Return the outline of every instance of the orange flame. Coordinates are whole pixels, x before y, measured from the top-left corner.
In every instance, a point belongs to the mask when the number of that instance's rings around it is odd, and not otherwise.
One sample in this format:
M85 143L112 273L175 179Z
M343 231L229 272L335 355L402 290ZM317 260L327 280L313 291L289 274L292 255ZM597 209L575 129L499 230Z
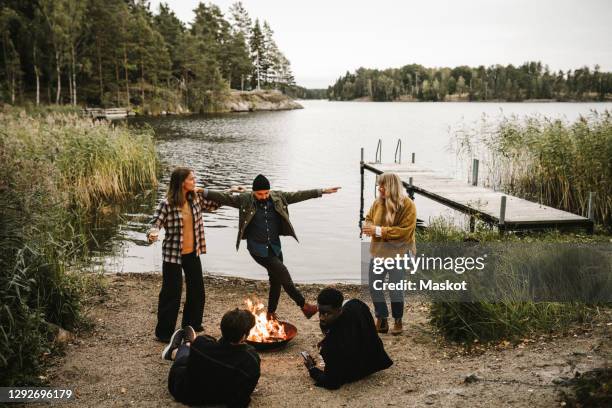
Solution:
M245 301L247 308L255 317L255 325L251 330L246 340L263 343L267 343L281 341L286 339L286 335L283 324L281 324L278 320L274 319L268 320L266 312L263 304L259 302L255 302L250 299L246 299Z

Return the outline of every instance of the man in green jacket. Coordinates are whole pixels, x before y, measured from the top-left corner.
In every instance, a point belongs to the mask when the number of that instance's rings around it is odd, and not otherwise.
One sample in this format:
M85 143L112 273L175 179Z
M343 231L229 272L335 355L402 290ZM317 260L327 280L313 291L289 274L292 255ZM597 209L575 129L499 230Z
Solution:
M233 207L239 209L239 226L236 247L237 251L241 240L246 239L249 252L255 261L267 270L270 284L268 304L268 319L274 319L282 287L302 311L307 318L312 317L318 310L316 305L306 303L303 296L295 286L288 270L283 261L280 236L285 235L291 236L298 240L295 231L289 219L288 205L309 199L319 197L323 194L329 194L337 192L340 187L289 192L270 190L270 184L267 178L260 174L254 179L251 192L247 192L241 187L233 187L232 191L240 193L235 194L204 189L203 196L220 204Z

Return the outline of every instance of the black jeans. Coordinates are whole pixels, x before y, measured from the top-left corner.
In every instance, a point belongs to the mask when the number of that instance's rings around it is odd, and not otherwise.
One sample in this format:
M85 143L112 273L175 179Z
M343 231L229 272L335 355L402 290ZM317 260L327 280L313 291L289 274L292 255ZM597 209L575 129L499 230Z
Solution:
M171 394L177 401L182 401L184 398L183 391L187 373L187 364L191 348L184 344L182 344L178 349L173 363L171 367L168 379L168 387Z
M266 269L269 277L270 286L268 304L268 312L274 313L277 308L281 291L281 286L296 304L301 307L305 305L305 300L303 296L294 284L287 268L283 263L283 258L282 253L277 257L271 249L266 257L257 256L251 253L251 255L255 261Z
M164 262L162 268L163 280L159 298L157 317L158 319L155 331L156 336L161 339L169 339L174 331L179 311L182 288L182 276L181 269L184 270L186 285L186 298L184 306L181 326L189 325L197 329L202 325L202 319L205 300L205 294L200 257L193 252L181 257L182 264Z

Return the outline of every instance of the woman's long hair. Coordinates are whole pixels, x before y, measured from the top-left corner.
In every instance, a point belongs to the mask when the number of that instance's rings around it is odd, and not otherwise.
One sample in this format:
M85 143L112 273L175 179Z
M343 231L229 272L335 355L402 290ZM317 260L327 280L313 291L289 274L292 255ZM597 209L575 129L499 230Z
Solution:
M401 179L396 173L385 172L378 176L378 184L384 187L385 191L385 198L379 197L378 199L385 208L385 220L387 225L393 225L394 218L401 205L402 200L406 195Z
M166 196L169 204L172 206L179 207L179 208L183 206L185 202L185 198L183 195L183 191L182 187L183 183L189 175L193 170L189 168L185 167L177 167L172 172L168 189Z

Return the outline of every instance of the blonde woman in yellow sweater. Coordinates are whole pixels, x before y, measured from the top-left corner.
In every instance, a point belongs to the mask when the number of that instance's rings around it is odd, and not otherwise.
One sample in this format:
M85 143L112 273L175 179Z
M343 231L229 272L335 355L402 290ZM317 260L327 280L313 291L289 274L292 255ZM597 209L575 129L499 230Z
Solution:
M413 202L406 194L400 178L396 173L384 173L379 176L378 183L379 196L372 205L365 219L365 223L362 229L363 234L371 236L370 253L372 257L394 257L398 254L402 256L407 253L414 255L416 251L415 239L416 217L416 208ZM383 279L388 278L389 282L399 282L403 279L405 271L396 268L386 269L380 274L373 274L373 262L370 262L370 291L375 311L377 332L386 334L390 329L387 321L389 312L385 298L384 292L374 289L371 283L376 279ZM403 330L402 321L404 305L404 293L400 290L389 291L392 315L395 322L390 334L399 335Z

